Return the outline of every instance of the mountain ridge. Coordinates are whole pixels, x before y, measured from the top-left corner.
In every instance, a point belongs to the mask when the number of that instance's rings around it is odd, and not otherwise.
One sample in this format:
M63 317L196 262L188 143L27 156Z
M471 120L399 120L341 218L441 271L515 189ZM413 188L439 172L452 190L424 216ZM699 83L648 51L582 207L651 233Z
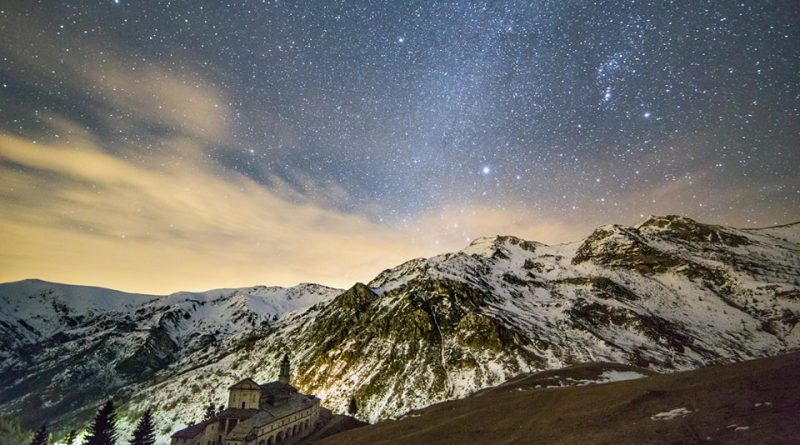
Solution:
M44 377L72 383L80 395L87 376L99 371L114 390L107 393L124 401L126 412L134 414L153 404L160 414L161 437L193 420L185 413L200 413L207 402L224 403L224 388L243 376L265 381L276 378L279 358L290 351L295 369L292 382L304 392L316 394L334 411L345 412L355 399L359 418L374 422L495 385L524 372L560 368L577 362L604 361L628 364L662 372L777 354L800 347L800 224L751 230L704 224L681 216L650 217L636 226L602 225L583 240L550 246L512 236L479 237L462 250L404 262L344 291L310 284L293 294L282 291L265 298L266 286L206 292L207 298L197 298L198 293L176 293L132 311L90 317L25 346L35 352L23 356L19 345L9 349L0 376L20 376L30 368L32 376L0 391L0 414L38 413L27 422L39 421L47 412L66 423L83 420L92 407L88 400L75 401ZM0 330L23 330L8 312L8 297L0 284ZM82 357L84 380L74 378L73 358ZM147 363L139 375L130 363Z

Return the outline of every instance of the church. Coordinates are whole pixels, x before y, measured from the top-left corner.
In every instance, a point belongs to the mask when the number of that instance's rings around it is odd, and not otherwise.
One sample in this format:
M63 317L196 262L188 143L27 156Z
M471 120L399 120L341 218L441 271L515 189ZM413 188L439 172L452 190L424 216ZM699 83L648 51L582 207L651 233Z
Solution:
M315 430L319 418L320 400L312 395L305 395L289 384L290 374L290 362L287 354L281 362L279 380L264 384L259 384L249 378L242 380L229 388L228 408L219 413L216 417L188 427L174 433L171 437L171 445L275 445L283 443L295 443Z

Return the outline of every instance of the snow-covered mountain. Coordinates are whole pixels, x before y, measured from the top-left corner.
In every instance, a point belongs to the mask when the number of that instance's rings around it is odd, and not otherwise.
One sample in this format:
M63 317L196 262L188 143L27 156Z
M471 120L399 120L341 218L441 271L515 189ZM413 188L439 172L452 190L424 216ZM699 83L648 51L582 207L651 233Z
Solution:
M509 236L478 239L462 251L406 262L344 292L308 284L289 289L255 288L153 297L30 281L0 285L0 328L4 337L0 378L11 383L0 390L0 415L21 415L27 422L62 419L61 428L88 417L100 399L113 395L126 405L122 416L133 416L151 404L158 411L162 437L201 415L204 404L225 402L227 385L248 375L262 382L276 378L279 358L288 351L294 366L293 383L304 392L317 394L329 408L343 412L355 398L359 417L371 421L394 416L444 400L462 397L478 389L497 384L521 373L595 361L625 363L657 371L683 370L708 364L776 354L800 348L800 224L751 230L701 224L685 217L652 217L635 227L602 226L581 242L550 246ZM21 336L17 343L6 343L11 336Z

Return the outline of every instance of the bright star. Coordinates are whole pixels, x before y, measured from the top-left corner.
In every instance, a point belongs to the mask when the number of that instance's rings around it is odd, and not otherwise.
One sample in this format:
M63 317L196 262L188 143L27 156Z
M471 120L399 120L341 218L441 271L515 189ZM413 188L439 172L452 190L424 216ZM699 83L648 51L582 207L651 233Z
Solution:
M612 89L610 86L605 89L604 97L603 95L603 100L607 102L608 101L611 99L612 95Z
M399 37L398 40L399 43L404 43L404 37Z
M645 112L643 116L645 117L643 118L647 118L646 119L651 117L651 113L649 112Z
M491 170L489 166L484 166L481 171L482 171L482 174L487 175L491 172Z

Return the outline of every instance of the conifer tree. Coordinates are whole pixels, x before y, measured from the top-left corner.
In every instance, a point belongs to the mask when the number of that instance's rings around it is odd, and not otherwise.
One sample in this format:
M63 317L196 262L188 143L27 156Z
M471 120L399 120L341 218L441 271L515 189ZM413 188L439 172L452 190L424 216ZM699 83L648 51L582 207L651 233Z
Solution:
M64 441L66 445L73 445L73 443L77 437L77 431L73 428L67 435Z
M151 409L147 409L139 421L133 434L133 438L129 442L130 445L154 445L155 441L155 436L153 418Z
M84 445L115 445L117 436L116 429L116 421L113 403L110 399L99 409L92 424L90 426L88 432L89 433L85 440Z
M212 419L217 416L216 415L216 409L213 403L211 403L206 407L205 412L203 419L204 421Z
M36 432L34 437L30 444L31 445L47 445L48 440L47 439L48 434L47 429L45 424L43 424L40 429Z

